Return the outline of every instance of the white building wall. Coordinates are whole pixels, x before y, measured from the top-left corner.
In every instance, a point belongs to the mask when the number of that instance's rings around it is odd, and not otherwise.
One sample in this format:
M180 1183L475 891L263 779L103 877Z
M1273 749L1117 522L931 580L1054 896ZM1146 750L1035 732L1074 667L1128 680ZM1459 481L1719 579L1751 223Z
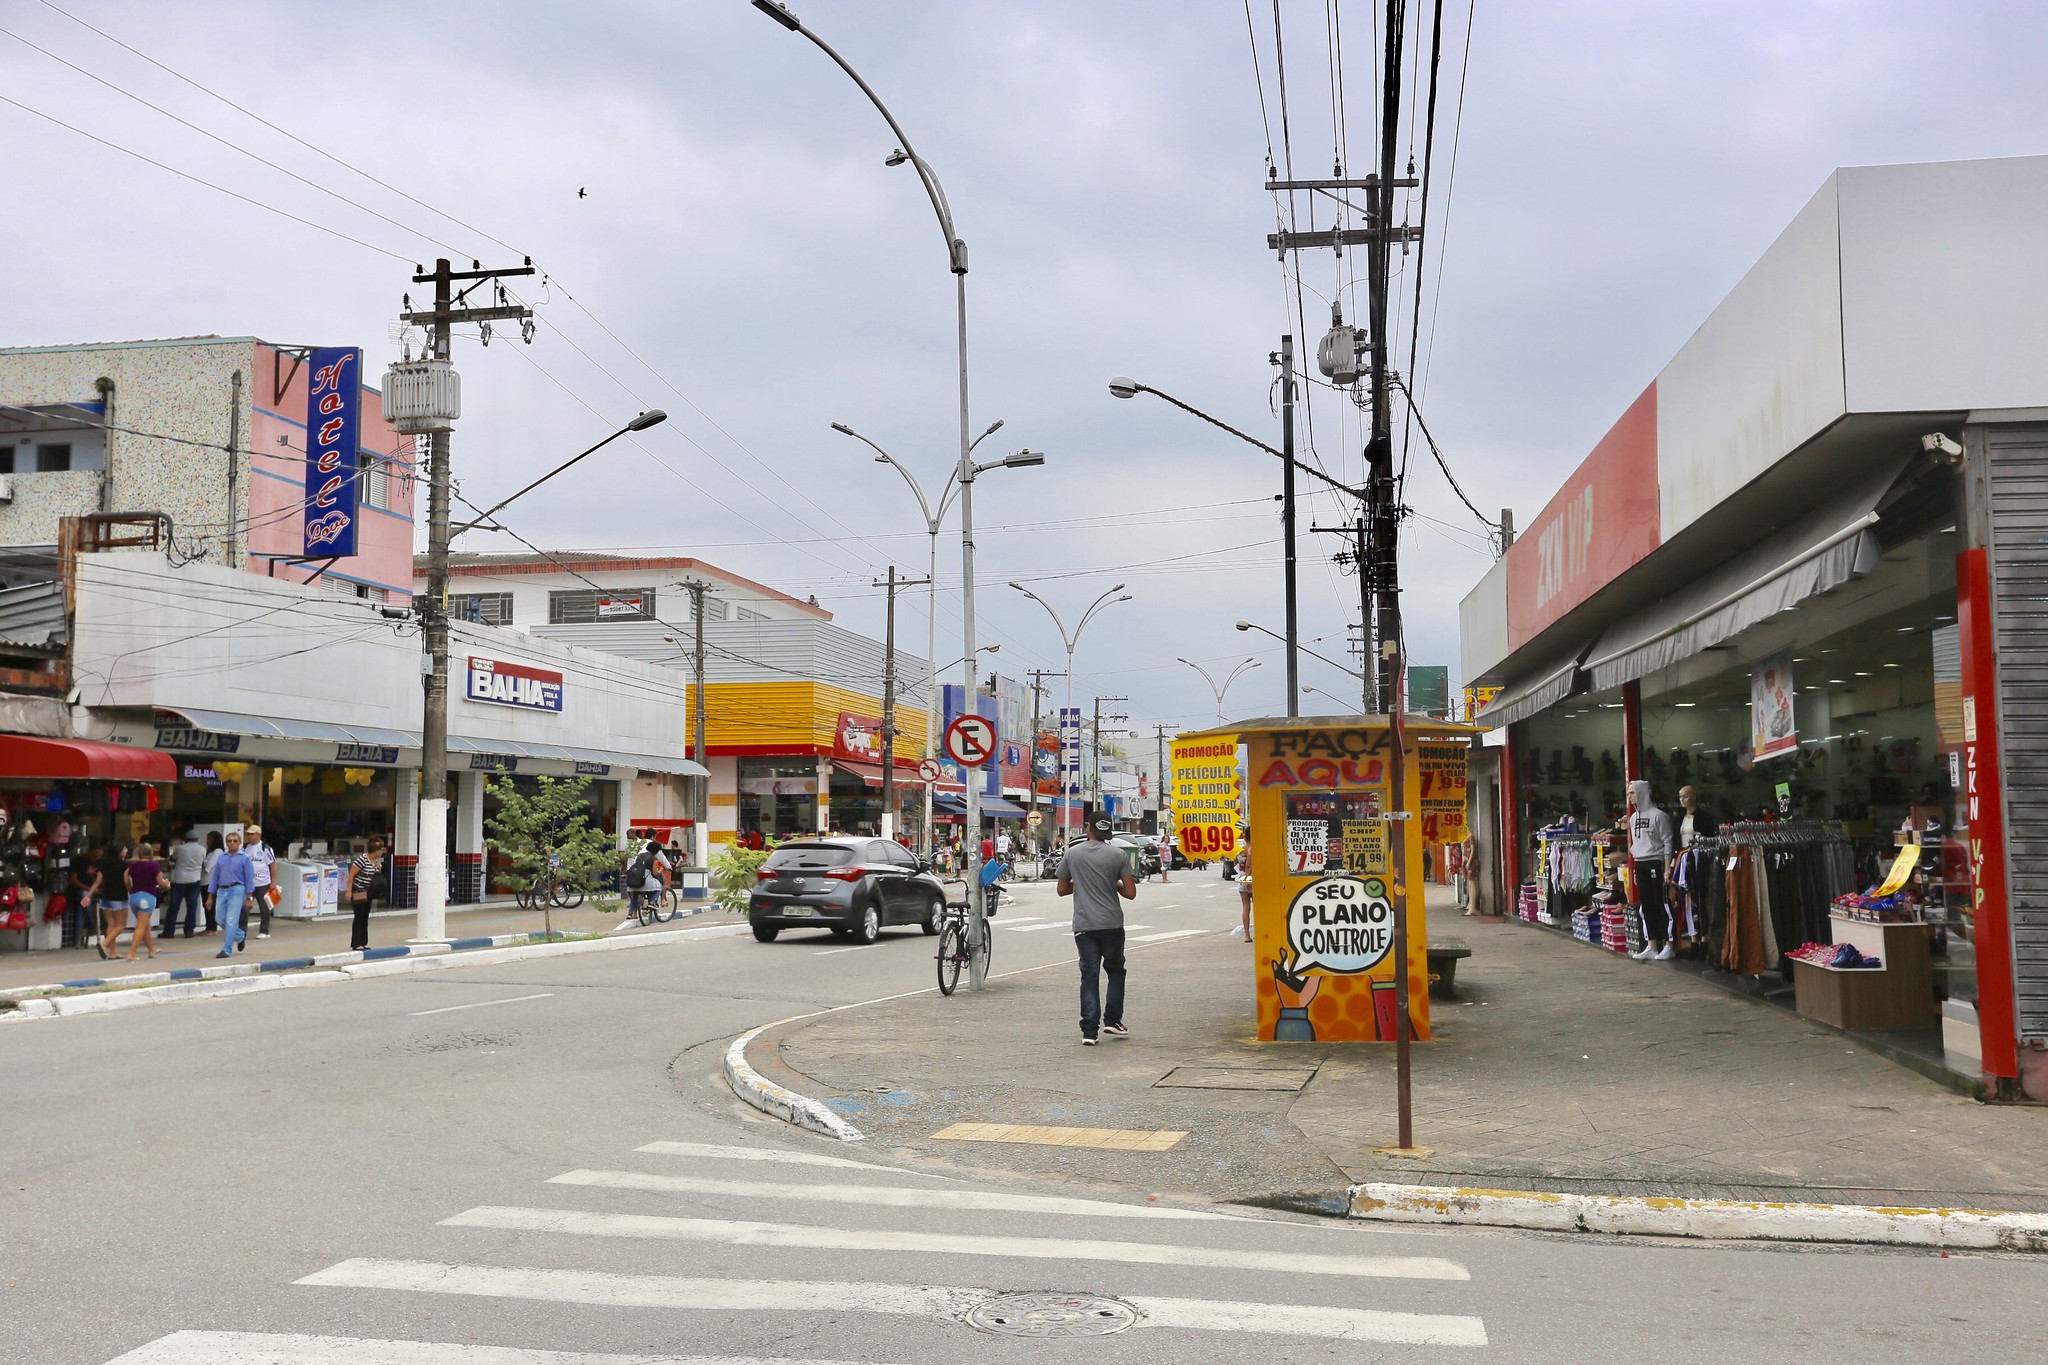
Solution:
M513 626L520 628L545 627L550 621L550 594L561 591L584 592L596 587L604 590L655 589L655 613L672 624L691 620L691 594L677 582L688 575L713 583L706 620L740 620L742 609L773 619L817 620L817 616L792 603L699 569L686 571L641 568L637 569L582 569L577 572L515 573L462 572L451 575L451 596L509 592L513 599ZM425 591L424 575L415 575L415 591ZM564 553L559 557L574 562L574 554Z

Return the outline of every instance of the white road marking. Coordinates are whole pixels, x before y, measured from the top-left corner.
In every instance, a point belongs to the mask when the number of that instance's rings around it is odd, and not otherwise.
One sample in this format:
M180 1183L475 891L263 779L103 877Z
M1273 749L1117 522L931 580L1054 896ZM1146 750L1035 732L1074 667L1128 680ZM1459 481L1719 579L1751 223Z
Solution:
M847 952L856 951L869 945L859 944L842 947L816 951L813 955L830 955Z
M988 1191L877 1186L797 1185L617 1171L576 1170L548 1179L551 1184L697 1195L724 1195L757 1199L812 1200L816 1202L914 1208L933 1208L1068 1215L1072 1216L1214 1221L1249 1221L1223 1213L1154 1205L1129 1205L1067 1197L1018 1194Z
M180 1331L123 1355L110 1365L794 1365L788 1360L725 1356L630 1355L571 1352L450 1343L367 1339L315 1335L198 1331ZM845 1365L841 1362L812 1361L804 1365Z
M668 1240L737 1245L853 1251L922 1253L1052 1260L1075 1260L1337 1276L1465 1281L1471 1277L1461 1265L1439 1258L1244 1251L1145 1242L848 1229L763 1222L484 1206L444 1219L441 1225L591 1236Z
M1159 942L1214 932L1210 930L1198 929L1185 929L1180 930L1149 934L1129 941L1133 943L1148 943Z
M749 1162L758 1162L875 1171L920 1177L923 1173L816 1153L686 1142L656 1141L634 1149L642 1153Z
M506 998L444 1007L420 1011L409 1012L408 1017L419 1017L449 1012L549 998L553 998L553 993L540 993L526 996Z
M425 1292L601 1306L740 1312L777 1311L890 1314L956 1321L970 1308L990 1297L993 1291L963 1287L832 1281L710 1279L361 1258L345 1261L296 1281L304 1286ZM1434 1345L1486 1346L1485 1326L1478 1317L1145 1296L1126 1299L1141 1313L1133 1330L1163 1327Z
M1069 922L1058 921L1054 922L1031 924L998 924L997 928L1019 933L1028 933L1055 930L1066 927Z

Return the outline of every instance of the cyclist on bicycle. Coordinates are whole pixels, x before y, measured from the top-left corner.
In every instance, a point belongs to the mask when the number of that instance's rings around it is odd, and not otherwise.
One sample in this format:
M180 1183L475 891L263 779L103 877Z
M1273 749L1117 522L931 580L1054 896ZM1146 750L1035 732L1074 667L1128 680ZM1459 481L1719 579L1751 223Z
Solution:
M646 895L658 896L668 888L670 881L670 863L657 840L649 837L643 847L627 865L624 878L629 913L636 908L639 897Z

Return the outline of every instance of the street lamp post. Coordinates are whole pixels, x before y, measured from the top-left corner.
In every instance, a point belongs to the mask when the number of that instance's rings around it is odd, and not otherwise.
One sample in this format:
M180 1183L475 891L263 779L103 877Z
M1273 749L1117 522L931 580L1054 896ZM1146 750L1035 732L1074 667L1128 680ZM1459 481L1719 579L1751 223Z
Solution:
M1178 657L1176 661L1193 668L1204 677L1215 697L1217 719L1220 724L1225 720L1224 699L1230 687L1243 672L1262 665L1255 658L1248 658L1236 665L1220 686L1206 668L1192 660Z
M1071 810L1076 793L1068 778L1069 771L1065 729L1065 716L1075 714L1073 706L1073 658L1082 633L1089 622L1102 608L1112 604L1112 595L1121 593L1125 585L1120 583L1106 590L1094 600L1082 615L1074 631L1070 635L1057 611L1039 595L1013 580L1009 586L1040 605L1052 619L1063 640L1066 656L1066 705L1063 709L1061 733L1061 791ZM1114 597L1114 603L1132 600L1130 593ZM1076 723L1076 741L1078 745L1078 717Z
M954 276L956 289L959 461L963 581L964 697L974 698L976 642L972 485L976 470L971 458L966 283L969 266L967 245L956 231L946 196L935 172L914 150L910 139L887 106L851 65L826 42L810 30L784 5L772 0L753 0L754 6L785 29L802 35L828 56L859 87L898 138L898 149L885 159L888 165L912 164L923 184L944 237L949 272ZM988 932L980 895L971 895L971 942L983 943ZM965 818L970 836L979 836L979 801L975 783L967 783ZM979 859L977 837L968 837L966 863L969 887L978 887ZM970 954L970 987L978 990L983 983L986 954Z
M1118 399L1130 399L1141 393L1151 394L1283 461L1284 595L1286 634L1280 637L1286 646L1287 714L1291 718L1299 715L1298 627L1295 567L1293 475L1297 470L1356 498L1364 499L1364 492L1336 480L1323 471L1296 459L1290 450L1280 450L1167 393L1122 375L1109 380L1108 389ZM1291 339L1285 339L1284 398L1290 412L1289 437L1291 446L1292 370Z
M1372 714L1371 699L1372 678L1363 672L1354 669L1304 646L1297 646L1303 652L1361 681L1365 694L1365 714ZM1286 638L1278 633L1248 620L1238 620L1234 627L1241 632L1257 631L1286 644Z
M913 473L875 442L843 423L834 422L831 429L864 443L876 452L876 462L889 464L899 473L916 498L929 535L928 588L928 618L925 751L928 758L936 758L936 677L939 670L936 666L936 571L938 540L944 517L959 489L957 470L950 470L936 507L927 497ZM1043 462L1043 457L1027 450L1002 460L979 466L983 470L998 467L1022 467ZM932 850L934 806L931 787L927 782L924 801L925 851L928 857ZM1000 418L970 443L969 453L1005 424Z
M653 409L638 415L624 426L477 515L474 519L450 527L451 536L472 529L499 530L491 521L494 516L519 498L565 471L621 436L647 430L667 420L665 410Z

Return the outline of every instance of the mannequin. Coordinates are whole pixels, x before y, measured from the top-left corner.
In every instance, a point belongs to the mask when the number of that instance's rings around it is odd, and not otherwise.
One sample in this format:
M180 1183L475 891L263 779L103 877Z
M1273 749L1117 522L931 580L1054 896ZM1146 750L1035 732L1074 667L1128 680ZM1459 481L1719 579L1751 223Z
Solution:
M1640 960L1671 960L1675 955L1670 942L1671 917L1666 890L1666 872L1675 851L1671 818L1653 803L1649 782L1636 780L1629 787L1630 809L1628 819L1629 853L1639 900L1639 909L1645 942L1644 948L1633 956Z
M1681 787L1678 794L1682 812L1678 831L1677 846L1679 850L1690 848L1696 839L1713 837L1718 831L1718 822L1715 817L1699 808L1697 791L1690 785Z

